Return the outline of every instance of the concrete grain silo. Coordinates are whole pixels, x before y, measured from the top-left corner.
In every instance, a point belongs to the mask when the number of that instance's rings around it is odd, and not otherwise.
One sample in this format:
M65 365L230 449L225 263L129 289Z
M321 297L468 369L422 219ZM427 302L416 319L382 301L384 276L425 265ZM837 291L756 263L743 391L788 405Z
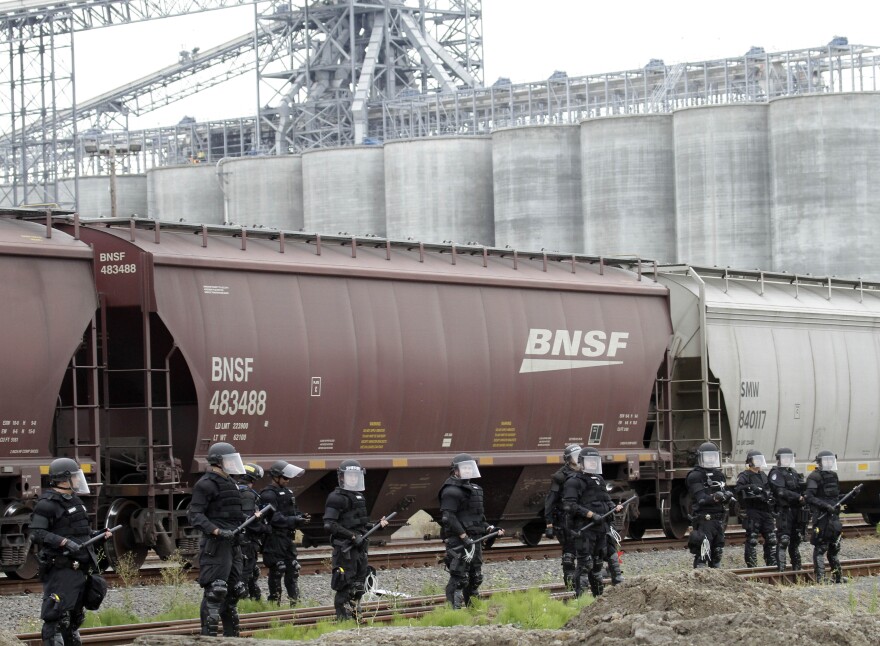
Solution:
M302 161L299 155L228 158L220 161L217 167L224 195L227 221L244 226L255 226L298 231L303 225Z
M811 95L781 98L771 101L769 107L770 144L773 197L773 268L779 271L880 279L880 245L876 242L880 215L880 92Z
M633 255L662 262L676 261L675 227L674 159L672 114L648 114L604 117L581 121L582 191L585 253L599 255Z
M161 167L148 170L147 175L148 197L148 216L153 219L169 221L183 221L193 224L222 224L224 220L224 200L215 164L195 164L188 165Z
M303 153L302 160L304 212L304 230L334 235L343 232L355 235L373 234L379 236L385 236L385 176L383 147L378 146L354 146L350 147L314 150Z
M110 217L112 213L110 178L106 176L88 176L79 178L79 186L77 210L84 217ZM116 180L116 217L128 217L135 215L147 217L148 210L147 187L147 176L143 174L134 174L130 175L117 175ZM74 179L60 180L59 194L74 195Z
M584 253L581 187L581 159L580 128L576 124L521 127L497 130L492 133L492 163L494 202L495 246L508 246L518 249L545 249L554 251Z
M428 242L451 241L457 243L478 242L486 246L494 244L491 137L468 137L430 138L389 142L384 145L385 177L386 231L388 237L394 239L413 239Z
M676 111L673 116L675 159L675 204L678 261L689 264L770 270L771 265L771 200L768 119L768 106L764 104L733 104L689 108Z

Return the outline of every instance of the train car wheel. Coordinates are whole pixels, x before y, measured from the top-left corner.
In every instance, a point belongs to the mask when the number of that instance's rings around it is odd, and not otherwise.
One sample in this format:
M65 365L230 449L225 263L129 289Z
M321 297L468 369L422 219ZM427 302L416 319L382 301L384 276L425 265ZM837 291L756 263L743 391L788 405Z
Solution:
M679 540L683 538L690 524L690 521L684 507L684 500L682 488L674 488L671 493L668 506L665 503L661 509L661 525L665 535L667 538Z
M104 547L110 565L115 568L120 559L129 554L134 565L140 568L146 559L148 547L137 543L133 530L132 519L134 515L141 507L134 501L120 498L114 500L107 511L105 527L112 527L122 524L122 528L113 534L113 538L105 542Z
M34 548L30 546L29 541L26 537L26 531L27 522L22 525L25 535L25 540L28 545L28 550L23 563L14 570L5 572L8 578L25 580L37 578L39 566L36 556L36 552ZM22 520L29 518L32 512L31 508L19 501L14 501L7 506L3 513L3 517L7 518L14 517L22 517Z
M632 520L629 524L627 535L631 538L635 540L641 540L644 536L646 529L646 525L642 521L636 520Z
M523 527L520 533L520 539L525 545L532 546L537 546L540 542L544 532L545 524L540 521L533 521Z
M863 520L868 524L876 526L880 521L880 513L873 513L863 512L862 515Z

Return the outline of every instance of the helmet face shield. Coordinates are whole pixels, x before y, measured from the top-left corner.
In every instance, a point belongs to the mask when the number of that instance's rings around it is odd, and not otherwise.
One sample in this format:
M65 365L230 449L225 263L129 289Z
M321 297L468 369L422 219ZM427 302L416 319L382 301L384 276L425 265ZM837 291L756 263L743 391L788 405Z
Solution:
M479 478L481 477L479 469L475 460L470 460L457 463L455 466L459 473L459 477L464 480Z
M837 471L837 459L835 455L827 455L825 456L821 456L819 460L819 466L820 470L825 471Z
M602 473L602 465L601 456L592 454L581 454L578 458L584 472L598 475Z
M792 453L780 453L778 456L778 463L780 467L787 468L795 468L795 455Z
M296 465L288 464L283 470L280 476L284 478L291 479L299 476L304 473L304 469L294 466Z
M77 494L86 495L90 493L90 490L83 471L81 469L71 473L70 482L72 491Z
M761 454L756 454L751 457L751 466L759 468L767 468L766 458Z
M224 472L229 475L243 475L246 473L242 459L239 453L231 453L222 456L221 467Z
M579 456L581 452L581 448L576 448L569 451L568 461L576 466L578 463Z
M704 468L720 468L721 464L719 451L701 451L698 455L698 465Z
M362 468L352 467L346 467L342 473L342 488L348 491L359 492L365 490L365 484L364 471Z

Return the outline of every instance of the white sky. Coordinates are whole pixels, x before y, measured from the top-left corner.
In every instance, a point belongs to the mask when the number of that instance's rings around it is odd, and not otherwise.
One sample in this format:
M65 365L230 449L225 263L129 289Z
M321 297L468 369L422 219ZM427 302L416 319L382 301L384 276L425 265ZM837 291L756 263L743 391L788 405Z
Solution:
M639 0L595 2L588 0L483 0L483 22L485 81L489 85L502 75L517 83L545 79L556 70L564 70L571 76L639 68L655 57L670 63L742 56L753 44L774 52L825 45L834 36L847 36L851 44L880 45L880 2L845 0L828 3L781 0L733 0L723 3L706 0ZM253 29L253 7L237 8L76 34L76 71L78 100L84 100L176 62L180 49L208 48ZM252 74L131 121L132 128L174 124L186 115L202 120L255 114L255 80Z

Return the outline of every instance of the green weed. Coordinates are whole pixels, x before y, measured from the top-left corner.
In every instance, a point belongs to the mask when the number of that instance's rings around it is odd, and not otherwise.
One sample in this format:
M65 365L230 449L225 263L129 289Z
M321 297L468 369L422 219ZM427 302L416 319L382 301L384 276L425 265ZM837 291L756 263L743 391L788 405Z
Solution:
M87 612L83 627L102 627L115 626L140 623L142 620L135 614L124 609L116 608L108 608L95 612Z

